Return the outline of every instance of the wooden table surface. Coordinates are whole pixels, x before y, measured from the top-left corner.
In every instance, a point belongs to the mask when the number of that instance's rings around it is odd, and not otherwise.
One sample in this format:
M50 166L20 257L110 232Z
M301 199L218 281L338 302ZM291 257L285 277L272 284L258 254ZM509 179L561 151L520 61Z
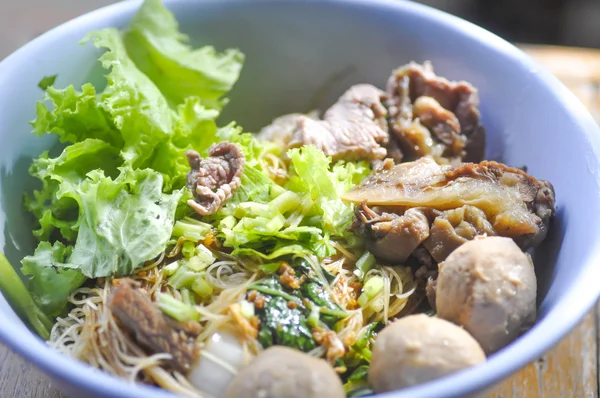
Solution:
M598 344L600 320L600 305L591 311L567 337L543 357L525 367L497 386L488 398L598 398ZM600 50L594 50L544 46L534 46L522 45L521 47L559 77L582 101L600 121ZM62 398L66 396L53 387L46 376L4 346L0 344L0 398L16 397L39 398Z

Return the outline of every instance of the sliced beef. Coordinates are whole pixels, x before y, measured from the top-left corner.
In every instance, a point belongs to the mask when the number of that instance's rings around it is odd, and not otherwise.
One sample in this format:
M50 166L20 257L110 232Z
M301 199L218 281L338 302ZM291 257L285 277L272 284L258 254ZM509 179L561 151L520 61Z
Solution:
M415 160L422 156L431 155L440 163L456 163L461 161L480 162L483 158L485 147L485 130L480 124L479 102L477 90L467 82L452 82L435 74L429 61L422 65L411 63L394 71L387 83L387 100L384 102L389 111L390 125L390 134L398 143L407 160Z
M384 239L390 241L391 225L402 224L402 231L410 231L412 227L394 220L404 220L407 211L416 210L428 217L428 234L422 244L437 262L442 261L453 250L466 241L483 234L510 237L524 250L536 246L545 238L550 220L555 212L554 190L550 182L538 180L519 169L514 168L495 162L467 163L454 166L437 164L430 156L415 161L381 168L352 190L342 196L345 201L361 204L355 217L354 230L370 240ZM406 256L398 256L399 249L388 245L384 247L372 241L369 245L382 249L373 253L392 262L402 262ZM367 206L385 206L385 212L369 212ZM372 232L378 230L377 222L382 222L385 236ZM423 224L420 220L416 225L420 231Z
M294 113L281 116L273 120L272 123L266 126L258 133L257 138L275 143L282 148L288 148L288 146L293 134L297 128L299 120L305 117L307 117L318 121L318 115L315 111L311 113L307 114Z
M313 145L320 149L334 160L342 159L349 160L378 160L386 157L387 151L383 146L388 143L387 111L381 102L384 92L371 85L360 84L352 87L341 96L337 103L326 111L322 120L317 120L311 116L299 115L289 115L284 119L279 121L281 131L286 131L280 135L284 137L289 133L291 126L295 123L287 145L288 149L306 145ZM270 133L273 127L268 127L263 137Z
M112 293L109 307L113 315L120 323L136 340L142 346L152 354L159 353L166 353L171 354L172 358L169 364L175 369L181 372L187 372L198 356L196 340L201 330L200 325L194 322L182 323L177 322L163 313L138 286L135 282L129 279L123 279Z
M408 209L401 215L383 212L380 215L363 204L356 209L355 228L359 230L361 234L368 237L366 241L367 249L376 256L384 260L392 262L401 263L405 261L411 254L429 235L429 222L426 216L418 209Z
M219 210L231 197L233 193L241 184L241 177L245 161L244 155L240 147L236 144L225 141L214 145L209 150L209 157L204 159L196 152L191 150L186 153L191 169L187 176L187 187L193 191L194 200L189 200L188 205L194 209L197 213L203 216L213 214Z

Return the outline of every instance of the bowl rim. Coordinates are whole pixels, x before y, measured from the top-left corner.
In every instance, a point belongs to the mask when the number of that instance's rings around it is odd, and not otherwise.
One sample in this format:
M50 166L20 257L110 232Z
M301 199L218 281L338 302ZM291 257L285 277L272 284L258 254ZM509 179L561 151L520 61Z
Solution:
M600 268L594 265L600 263L600 244L591 250L576 280L554 307L525 334L482 364L415 387L377 395L381 397L397 398L442 396L453 397L488 388L492 386L545 353L571 331L595 303L600 295L600 286L596 282L600 276ZM566 110L588 143L591 157L595 159L595 163L590 165L592 175L600 181L600 128L578 98L553 75L516 47L494 34L465 20L425 5L409 1L387 0L305 0L309 4L351 4L367 7L386 9L390 11L406 13L458 32L472 40L492 49L502 56L531 70L543 84L556 93L557 99ZM7 321L0 323L0 340L55 379L63 381L78 388L106 396L117 396L166 398L174 396L170 392L153 387L130 383L59 353L34 334L22 336L22 330ZM109 22L121 13L132 13L141 5L142 0L127 0L100 8L66 22L37 37L17 50L0 62L0 78L7 75L12 66L25 61L31 54L42 50L46 43L58 40L69 31L87 26L90 22L100 20ZM200 3L241 3L247 0L196 0ZM164 0L166 5L186 3L186 0ZM263 2L282 2L291 0L253 0Z

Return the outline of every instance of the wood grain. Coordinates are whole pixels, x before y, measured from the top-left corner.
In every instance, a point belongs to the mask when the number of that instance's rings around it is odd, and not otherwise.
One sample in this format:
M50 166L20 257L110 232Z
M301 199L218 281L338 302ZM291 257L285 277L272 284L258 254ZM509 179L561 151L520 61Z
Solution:
M598 397L598 360L599 356L598 335L600 306L588 314L580 324L562 341L553 349L537 361L528 365L499 385L488 398L522 397L543 398L565 397L590 398ZM538 46L520 45L522 49L556 76L579 98L596 119L600 122L600 50L549 46Z
M597 330L597 317L595 309L589 313L573 332L572 332L551 351L538 360L528 365L499 385L488 398L526 397L531 398L554 398L562 397L593 398L598 397L597 362L598 355Z
M0 345L0 397L5 398L66 398L66 396L53 386L47 377L32 365L14 353L4 345Z
M600 305L585 317L581 323L561 342L540 359L528 365L495 387L489 398L599 398L598 389L599 328ZM576 94L596 118L600 121L600 51L546 46L524 46L522 48L557 76ZM0 397L55 398L66 398L63 394L51 385L48 379L31 365L10 351L7 347L0 345Z

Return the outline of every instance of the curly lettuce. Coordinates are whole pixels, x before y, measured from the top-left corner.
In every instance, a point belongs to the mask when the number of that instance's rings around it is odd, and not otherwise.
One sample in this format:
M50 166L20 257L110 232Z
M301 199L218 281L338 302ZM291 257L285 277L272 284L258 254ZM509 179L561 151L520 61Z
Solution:
M189 38L180 32L177 21L171 13L160 5L160 0L147 0L141 7L124 34L125 44L131 58L139 69L150 78L161 91L169 102L176 105L183 103L189 97L198 97L204 106L214 109L220 109L227 102L221 97L231 90L241 71L244 55L237 49L228 49L221 53L217 52L214 47L208 45L194 50L188 44Z
M172 234L176 219L187 214L182 205L190 195L184 188L189 167L183 153L190 148L206 155L209 146L223 136L242 135L234 126L218 129L216 122L220 109L226 101L223 97L237 80L242 66L243 54L233 49L218 54L212 47L190 48L172 15L159 0L146 0L128 28L123 32L113 28L92 32L83 39L103 51L99 60L106 72L106 86L101 90L88 82L80 87L55 88L54 79L46 78L38 86L45 91L44 99L36 104L36 118L32 123L34 135L54 134L63 145L56 157L53 151L42 153L31 165L30 174L41 182L40 187L24 199L24 207L35 217L34 235L39 241L37 251L21 261L31 304L22 312L39 335L47 335L48 322L40 322L40 313L51 319L65 312L69 295L89 278L129 274L164 251ZM22 289L11 289L3 284L2 288L13 302L25 302ZM16 275L10 266L0 268L0 279L10 280Z
M371 170L367 162L349 162L339 161L331 166L331 158L326 156L322 151L313 146L305 146L300 148L288 150L288 155L291 160L292 175L285 187L294 192L310 194L314 204L309 213L319 216L317 225L332 236L345 236L352 221L353 213L353 206L340 200L341 195L349 190L367 176Z

